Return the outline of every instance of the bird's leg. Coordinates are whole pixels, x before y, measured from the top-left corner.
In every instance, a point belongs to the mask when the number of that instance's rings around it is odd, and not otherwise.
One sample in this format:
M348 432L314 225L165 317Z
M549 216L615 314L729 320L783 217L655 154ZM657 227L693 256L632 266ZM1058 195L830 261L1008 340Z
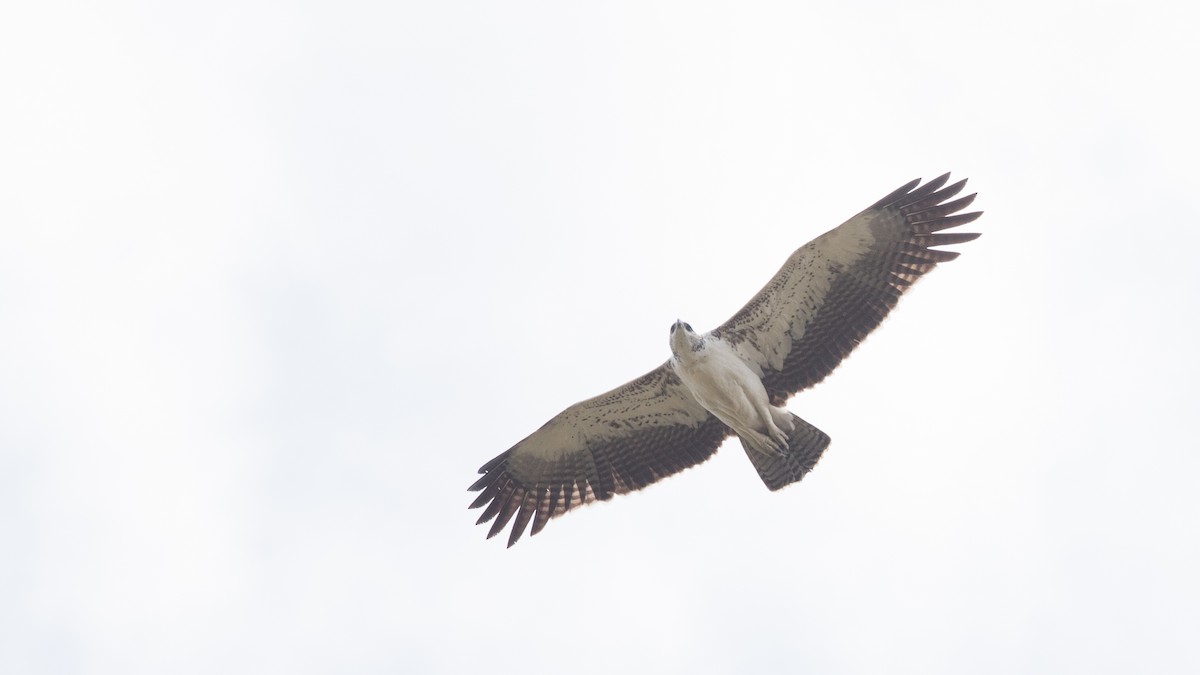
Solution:
M780 407L770 406L770 416L772 421L776 426L784 431L789 437L795 430L796 425L792 415L787 409Z
M768 404L759 411L768 437L775 452L782 456L787 455L790 447L789 440L790 435L794 428L790 413L783 409Z

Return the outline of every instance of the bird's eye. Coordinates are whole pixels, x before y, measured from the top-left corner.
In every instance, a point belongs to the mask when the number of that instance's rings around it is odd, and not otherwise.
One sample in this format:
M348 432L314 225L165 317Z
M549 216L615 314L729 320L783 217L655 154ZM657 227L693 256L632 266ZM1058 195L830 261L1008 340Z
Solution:
M684 323L684 327L687 331L692 332L693 332L693 330L689 323Z
M677 325L673 324L670 328L670 333L672 334L676 331Z

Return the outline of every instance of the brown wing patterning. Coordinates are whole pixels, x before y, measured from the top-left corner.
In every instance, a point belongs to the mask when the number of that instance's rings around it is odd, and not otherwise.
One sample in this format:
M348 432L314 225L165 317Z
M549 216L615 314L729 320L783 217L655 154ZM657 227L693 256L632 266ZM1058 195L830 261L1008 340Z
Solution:
M532 519L531 535L540 532L549 520L575 507L639 489L709 458L729 433L727 427L694 402L670 369L666 365L616 390L568 408L530 436L480 468L481 477L468 489L481 492L469 508L486 507L477 524L494 520L487 537L495 536L513 519L508 547L516 543Z
M941 263L956 259L960 253L930 248L970 241L978 237L979 233L945 233L940 231L975 221L982 212L957 213L972 203L975 194L947 202L964 188L966 179L945 187L949 173L918 188L919 180L908 183L832 231L799 249L765 288L752 301L717 331L763 367L763 382L775 404L782 404L790 395L820 382L884 319L902 295L915 281Z

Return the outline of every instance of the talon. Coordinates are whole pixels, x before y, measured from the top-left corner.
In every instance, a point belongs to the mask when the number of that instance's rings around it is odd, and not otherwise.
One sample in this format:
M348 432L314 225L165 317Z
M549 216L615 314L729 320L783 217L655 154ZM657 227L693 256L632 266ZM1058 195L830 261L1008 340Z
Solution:
M787 434L777 434L779 435L772 434L769 439L773 442L774 448L780 455L786 455L790 448Z

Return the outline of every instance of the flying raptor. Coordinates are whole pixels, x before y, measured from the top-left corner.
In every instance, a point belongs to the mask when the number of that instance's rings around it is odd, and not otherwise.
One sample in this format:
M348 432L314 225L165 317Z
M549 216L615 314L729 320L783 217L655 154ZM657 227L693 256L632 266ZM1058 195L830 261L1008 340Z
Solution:
M766 486L773 491L800 480L813 467L831 441L826 434L781 406L790 396L823 380L883 319L912 284L938 264L955 259L960 253L933 248L977 239L978 233L942 232L974 221L982 212L959 213L975 199L975 194L949 201L961 192L967 180L948 185L949 173L922 185L919 178L897 189L846 222L796 250L764 288L727 322L705 334L696 333L690 325L679 320L670 328L671 359L654 370L611 391L568 407L533 433L479 468L482 475L468 490L481 492L469 508L486 507L476 524L490 522L489 539L514 521L507 544L512 547L532 521L531 535L540 532L548 521L578 506L639 489L710 458L728 435L735 434Z

